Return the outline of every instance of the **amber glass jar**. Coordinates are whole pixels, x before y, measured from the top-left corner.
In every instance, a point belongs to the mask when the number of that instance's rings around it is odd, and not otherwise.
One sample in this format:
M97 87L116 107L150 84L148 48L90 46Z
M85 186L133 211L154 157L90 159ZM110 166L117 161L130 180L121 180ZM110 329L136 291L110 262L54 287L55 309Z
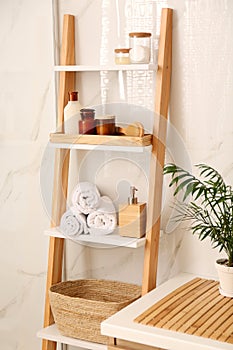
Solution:
M79 134L96 134L96 120L94 119L95 117L95 110L90 108L82 108L80 111L81 120L79 122Z
M115 134L115 116L109 115L105 116L102 116L97 118L96 121L96 130L98 135L111 135Z

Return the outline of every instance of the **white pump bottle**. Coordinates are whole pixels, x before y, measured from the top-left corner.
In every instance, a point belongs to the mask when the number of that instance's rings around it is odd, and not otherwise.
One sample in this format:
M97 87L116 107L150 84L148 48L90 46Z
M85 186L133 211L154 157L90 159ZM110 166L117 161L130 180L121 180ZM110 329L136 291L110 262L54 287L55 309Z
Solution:
M81 120L80 114L80 110L82 107L79 101L78 100L78 92L76 91L71 91L73 92L69 92L69 100L67 105L65 106L64 111L64 133L67 134L78 134L78 125L80 118Z

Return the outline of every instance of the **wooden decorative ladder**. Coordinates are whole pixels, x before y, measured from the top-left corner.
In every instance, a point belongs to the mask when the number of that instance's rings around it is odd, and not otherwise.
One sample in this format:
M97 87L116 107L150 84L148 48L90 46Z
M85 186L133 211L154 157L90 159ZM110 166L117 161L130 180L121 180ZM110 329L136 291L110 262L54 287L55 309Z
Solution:
M146 233L146 239L144 261L144 268L142 286L142 295L156 287L157 266L160 231L160 217L162 198L163 170L165 154L166 134L166 129L170 90L172 47L172 19L173 11L167 8L162 10L158 60L158 68L156 78L155 107L155 113L154 128L153 132L150 176L148 208L151 227ZM52 214L51 227L59 226L61 217L66 209L69 166L70 149L56 149ZM52 285L61 281L62 277L63 252L64 238L50 237L48 261L48 265L45 306L44 321L44 328L54 323L49 301L48 292ZM70 65L75 65L74 20L74 16L70 15L64 16L60 64L65 66ZM57 129L61 131L64 118L63 112L64 108L67 103L68 91L75 89L75 71L60 71L59 90L58 113ZM56 342L44 339L42 347L43 350L56 350Z

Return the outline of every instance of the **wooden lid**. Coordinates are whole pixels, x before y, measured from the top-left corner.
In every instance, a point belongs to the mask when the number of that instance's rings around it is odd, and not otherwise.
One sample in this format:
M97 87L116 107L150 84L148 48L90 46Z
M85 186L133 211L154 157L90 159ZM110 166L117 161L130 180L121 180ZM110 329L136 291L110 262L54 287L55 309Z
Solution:
M112 123L115 124L115 116L111 115L103 115L105 116L100 116L96 118L97 125L106 124Z
M113 51L115 51L115 53L129 53L130 49L131 48L117 48Z
M130 35L128 36L133 37L151 37L151 33L145 32L132 32L128 34Z

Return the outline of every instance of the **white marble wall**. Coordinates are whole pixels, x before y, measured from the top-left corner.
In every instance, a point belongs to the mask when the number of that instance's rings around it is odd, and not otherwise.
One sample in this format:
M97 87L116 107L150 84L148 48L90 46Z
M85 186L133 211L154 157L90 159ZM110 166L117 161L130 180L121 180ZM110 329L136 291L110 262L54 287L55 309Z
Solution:
M55 1L55 10L53 15L51 1L10 0L0 3L0 107L1 125L0 150L2 167L0 179L0 219L2 247L0 270L1 286L0 313L0 348L6 350L19 350L40 349L40 341L36 337L36 332L42 325L48 241L42 232L49 224L51 177L50 166L52 162L51 153L45 151L48 133L55 127L55 117L53 79L53 18L58 24L64 12L76 15L78 49L76 55L78 62L90 64L100 60L101 35L100 17L103 5L119 6L120 26L111 18L114 36L110 42L111 49L126 37L123 28L125 5L129 15L132 5L147 4L158 10L163 5L174 6L174 30L172 86L167 160L173 159L187 166L206 161L220 170L229 183L233 182L232 148L233 144L233 101L232 97L233 77L232 59L233 55L232 33L233 25L233 5L231 0L143 0L121 0L117 1L95 0L64 1ZM207 242L202 243L181 228L174 230L169 221L172 196L167 189L168 179L165 179L163 216L163 228L168 232L162 236L159 263L159 281L165 280L178 269L201 274L216 275L212 263L217 255ZM91 249L68 241L65 256L67 278L91 277L121 279L141 283L143 250L134 251L123 248L102 249ZM87 73L83 78L78 78L77 83L82 92L83 105L96 105L101 103L101 80L97 74L91 75ZM125 97L119 93L108 95L108 102L125 102ZM55 26L56 37L55 54L58 50L60 26ZM118 76L110 76L110 83L118 81ZM84 78L93 83L84 85ZM109 191L109 186L105 184L104 190ZM145 180L140 177L139 184Z
M176 158L180 164L184 165L190 163L195 172L194 164L207 163L220 171L227 183L233 185L233 163L232 159L233 139L233 120L232 116L233 106L232 92L233 82L233 43L231 39L233 28L233 2L228 0L195 0L191 1L178 1L168 1L175 9L173 33L174 39L171 107L170 113L171 121L184 143L189 156L189 162L180 151L177 155L177 147L175 147ZM211 276L216 274L213 262L218 255L218 251L211 248L209 242L201 242L190 234L181 229L176 231L177 249L177 256L182 270ZM169 157L173 153L170 146Z
M53 61L52 8L50 1L44 0L38 2L27 0L0 1L0 115L1 121L0 134L0 154L1 164L0 187L0 221L1 239L0 270L0 348L5 350L22 349L40 349L40 340L36 338L36 333L43 321L43 311L47 250L47 242L43 235L43 230L49 223L49 219L42 205L40 186L40 172L41 160L48 137L48 132L52 128L55 115L53 103L54 90L52 65Z

